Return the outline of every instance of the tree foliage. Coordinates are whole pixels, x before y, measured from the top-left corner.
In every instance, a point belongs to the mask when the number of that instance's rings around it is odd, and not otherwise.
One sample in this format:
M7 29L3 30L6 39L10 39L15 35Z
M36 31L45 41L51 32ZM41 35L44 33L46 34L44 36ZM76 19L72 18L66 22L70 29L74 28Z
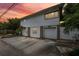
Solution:
M16 18L12 18L7 20L9 21L7 22L0 23L0 29L4 31L5 30L9 31L11 33L15 33L17 29L21 29L20 28L20 19ZM20 31L21 30L19 30L19 31Z
M77 28L78 30L79 28L79 4L78 3L74 4L76 3L71 3L67 4L67 5L64 9L64 15L63 19L65 23L64 22L65 26L65 32L68 32L73 30Z
M8 29L15 30L20 27L20 20L17 18L11 18L13 19L8 19L9 23L8 21Z

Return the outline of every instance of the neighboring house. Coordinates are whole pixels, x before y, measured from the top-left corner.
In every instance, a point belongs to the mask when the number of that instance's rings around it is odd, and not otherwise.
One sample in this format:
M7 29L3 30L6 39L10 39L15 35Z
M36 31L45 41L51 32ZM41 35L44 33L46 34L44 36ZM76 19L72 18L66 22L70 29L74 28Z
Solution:
M59 7L63 6L63 4L60 4L53 6L46 9L40 11L36 13L30 15L23 18L22 17L21 26L25 28L23 30L22 33L23 37L24 36L38 38L44 38L53 39L57 39L58 35L58 32L57 25L59 25L60 18L61 14L60 11L62 10L59 10ZM64 34L63 30L64 32L64 27L60 27L60 35L59 35L61 39L72 39L72 34L70 35Z

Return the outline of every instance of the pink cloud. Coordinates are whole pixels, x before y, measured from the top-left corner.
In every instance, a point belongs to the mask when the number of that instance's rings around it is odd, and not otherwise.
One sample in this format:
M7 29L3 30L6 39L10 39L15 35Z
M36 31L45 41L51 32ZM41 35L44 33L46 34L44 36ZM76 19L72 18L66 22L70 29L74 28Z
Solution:
M27 15L34 13L43 9L47 8L51 6L56 5L57 4L51 3L18 3L15 7L8 11L0 20L0 22L7 21L7 18L16 18L14 17L20 18ZM10 6L13 4L11 3L0 3L0 15Z

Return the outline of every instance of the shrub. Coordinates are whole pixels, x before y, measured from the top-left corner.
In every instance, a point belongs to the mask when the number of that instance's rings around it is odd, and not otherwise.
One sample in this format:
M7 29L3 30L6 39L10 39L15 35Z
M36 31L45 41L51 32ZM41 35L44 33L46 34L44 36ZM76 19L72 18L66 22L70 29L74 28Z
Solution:
M77 48L72 51L67 54L70 56L79 56L79 48Z

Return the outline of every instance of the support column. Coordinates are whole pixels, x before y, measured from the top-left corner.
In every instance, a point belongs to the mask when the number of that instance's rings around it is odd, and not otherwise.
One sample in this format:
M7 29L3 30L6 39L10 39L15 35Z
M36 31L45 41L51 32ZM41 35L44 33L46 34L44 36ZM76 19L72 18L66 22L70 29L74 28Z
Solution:
M60 25L57 25L57 40L60 40Z
M43 26L40 26L40 38L43 39L44 38L43 35Z
M28 27L28 37L30 37L30 27Z

